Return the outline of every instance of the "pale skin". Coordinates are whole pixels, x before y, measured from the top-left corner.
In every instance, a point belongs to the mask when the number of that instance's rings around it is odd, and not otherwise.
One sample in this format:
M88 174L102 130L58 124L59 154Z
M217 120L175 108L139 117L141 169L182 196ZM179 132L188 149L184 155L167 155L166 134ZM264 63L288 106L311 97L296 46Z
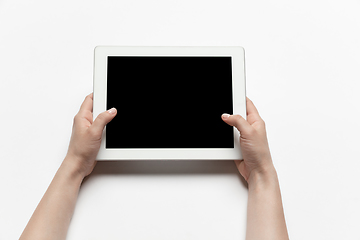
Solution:
M92 107L93 103L93 94L88 94L74 119L73 129L68 151L66 156L20 237L20 240L32 239L41 240L49 240L66 239L68 228L73 214L81 183L93 170L96 163L96 157L100 147L102 133L105 126L116 116L117 112L114 108L102 113L93 121ZM264 240L271 239L282 240L288 238L282 205L279 185L276 172L272 162L268 145L264 121L260 117L253 103L247 98L247 120L238 115L230 115L224 114L220 117L228 124L237 128L240 132L240 146L243 154L244 160L235 161L238 170L248 183L249 189L246 240Z
M248 184L248 196L247 219L246 240L287 240L289 239L283 210L280 189L276 171L273 164L268 144L266 132L265 123L259 114L251 99L247 98L246 104L247 110L247 117L246 121L241 115L235 115L223 114L222 119L228 124L237 128L240 133L240 146L243 156L243 160L234 160L237 168Z

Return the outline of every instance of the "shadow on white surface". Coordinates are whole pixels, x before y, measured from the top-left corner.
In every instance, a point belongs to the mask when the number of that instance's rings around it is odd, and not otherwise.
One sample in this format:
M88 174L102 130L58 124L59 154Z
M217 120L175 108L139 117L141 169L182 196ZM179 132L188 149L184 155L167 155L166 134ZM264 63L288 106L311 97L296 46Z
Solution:
M242 178L237 169L235 163L231 160L161 160L135 160L126 160L124 161L99 161L95 167L93 173L89 177L97 175L118 174L135 174L152 175L173 174L177 175L196 174L238 174L239 178L244 185L247 186L246 181Z
M130 160L126 161L104 161L98 162L92 174L85 179L81 187L77 204L68 235L68 239L181 239L242 239L245 235L246 220L247 188L246 183L239 173L234 162L226 160L162 160L140 161Z

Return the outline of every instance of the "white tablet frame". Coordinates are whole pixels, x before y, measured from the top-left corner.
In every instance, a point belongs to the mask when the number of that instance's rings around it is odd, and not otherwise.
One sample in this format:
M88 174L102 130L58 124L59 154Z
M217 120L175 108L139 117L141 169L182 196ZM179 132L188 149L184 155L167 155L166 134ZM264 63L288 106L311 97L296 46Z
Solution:
M244 49L238 46L216 47L207 46L205 47L186 46L172 47L168 46L164 47L154 46L97 46L94 51L94 74L93 97L93 120L102 112L106 111L107 81L107 57L110 56L232 56L233 114L239 114L246 119L246 99ZM102 140L99 152L97 156L97 160L186 160L199 159L208 160L223 160L242 159L239 142L240 134L234 126L234 148L182 148L176 149L172 148L136 149L105 149L106 131L103 131Z

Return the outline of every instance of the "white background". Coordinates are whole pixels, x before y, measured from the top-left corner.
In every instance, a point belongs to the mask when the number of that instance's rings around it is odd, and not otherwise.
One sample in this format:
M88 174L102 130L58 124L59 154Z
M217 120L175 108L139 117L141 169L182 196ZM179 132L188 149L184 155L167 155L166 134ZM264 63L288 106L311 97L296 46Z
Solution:
M256 1L162 0L94 1L0 0L0 149L1 166L0 171L0 239L17 239L44 193L67 151L73 119L86 95L92 92L93 50L96 45L174 46L244 46L246 54L247 92L267 124L268 136L274 163L278 172L290 239L360 239L358 228L360 221L359 105L360 99L360 4L359 0L329 1ZM67 239L245 239L247 193L246 188L232 161L180 161L168 162L156 161L152 162L104 162L98 164L93 175L83 183ZM200 124L206 116L190 116ZM130 112L128 117L137 117L137 112Z

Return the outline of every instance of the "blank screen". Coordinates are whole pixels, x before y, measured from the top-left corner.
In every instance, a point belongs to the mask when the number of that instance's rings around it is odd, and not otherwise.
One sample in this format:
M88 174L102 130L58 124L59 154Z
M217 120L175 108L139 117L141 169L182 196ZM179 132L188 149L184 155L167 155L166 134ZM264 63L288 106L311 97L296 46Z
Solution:
M106 126L106 148L234 148L233 128L221 120L221 113L233 114L231 57L175 56L168 57L156 56L108 56L107 81L107 109L114 107L118 110L117 116Z

